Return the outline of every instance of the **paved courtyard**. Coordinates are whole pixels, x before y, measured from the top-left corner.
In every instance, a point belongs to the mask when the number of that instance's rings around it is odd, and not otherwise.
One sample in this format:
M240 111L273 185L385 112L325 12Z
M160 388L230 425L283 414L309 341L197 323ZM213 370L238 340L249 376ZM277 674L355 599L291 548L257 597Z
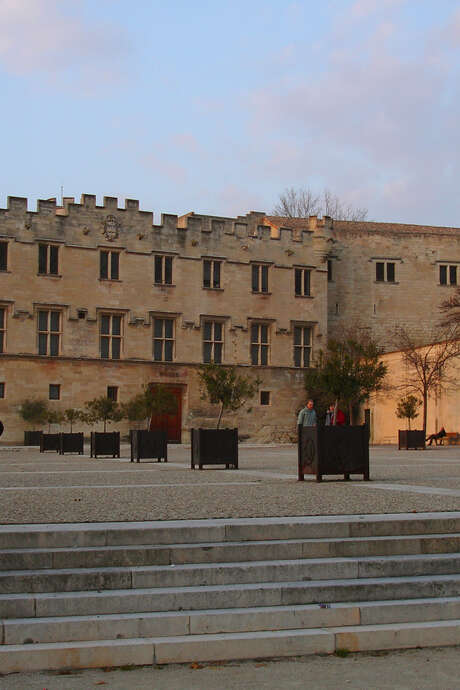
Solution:
M88 452L83 456L60 456L52 452L40 454L37 449L0 447L0 524L125 521L227 517L251 517L295 515L419 512L460 510L460 447L433 447L423 451L399 451L393 446L372 447L370 453L370 483L357 476L347 483L340 477L327 477L319 484L312 478L297 482L297 446L254 446L241 444L240 449L240 469L236 471L209 467L202 471L190 469L190 446L169 446L169 463L148 462L130 463L128 445L123 445L121 459L101 458L91 459ZM419 649L371 654L353 654L346 658L313 656L288 659L181 665L82 671L15 674L0 679L0 690L81 690L101 685L118 690L126 688L224 688L229 690L247 688L338 688L453 689L458 687L458 647L437 649Z
M190 447L186 445L169 446L169 463L151 462L130 463L128 445L123 445L121 459L104 458L90 459L89 454L61 456L53 452L40 454L36 448L0 447L0 523L37 523L130 521L203 518L290 516L299 515L451 511L460 510L460 447L429 447L424 451L399 451L393 446L373 446L370 451L370 483L357 476L347 483L340 477L325 477L321 484L308 477L305 482L297 482L297 449L295 445L275 446L242 445L240 449L240 470L207 467L201 471L190 469Z

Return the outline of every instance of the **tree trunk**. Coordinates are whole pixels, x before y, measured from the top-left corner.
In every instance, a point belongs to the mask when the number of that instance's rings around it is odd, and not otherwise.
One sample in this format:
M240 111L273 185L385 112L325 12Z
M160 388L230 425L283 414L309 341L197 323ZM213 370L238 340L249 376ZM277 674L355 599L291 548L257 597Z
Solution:
M337 412L338 408L338 399L336 399L335 404L333 416L332 425L336 425Z
M423 430L426 437L427 416L427 397L428 399L427 391L424 391L423 396Z
M222 418L223 412L224 407L222 403L218 419L217 426L216 428L219 429L220 423Z

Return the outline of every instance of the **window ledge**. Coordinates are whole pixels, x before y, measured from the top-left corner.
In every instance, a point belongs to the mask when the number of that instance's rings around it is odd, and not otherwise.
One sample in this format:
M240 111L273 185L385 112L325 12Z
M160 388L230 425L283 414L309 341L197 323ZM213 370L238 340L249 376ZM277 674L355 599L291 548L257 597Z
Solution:
M99 277L99 282L106 283L120 283L124 282L120 279L104 278Z
M374 284L379 285L398 285L400 284L399 281L376 281L375 279Z
M460 286L456 283L450 283L446 284L442 283L443 284L439 283L438 286L442 288L456 288Z
M176 284L168 283L158 283L154 282L153 285L155 287L164 287L169 288L176 287Z
M223 292L225 288L219 287L202 286L202 289L205 290L210 291Z
M40 277L49 278L60 279L62 278L62 274L41 273L37 273L37 276Z
M308 295L302 295L294 294L295 298L308 299L313 299L314 297L314 296L310 294Z
M255 291L253 289L252 294L254 295L265 296L269 296L273 293L271 292L269 292Z

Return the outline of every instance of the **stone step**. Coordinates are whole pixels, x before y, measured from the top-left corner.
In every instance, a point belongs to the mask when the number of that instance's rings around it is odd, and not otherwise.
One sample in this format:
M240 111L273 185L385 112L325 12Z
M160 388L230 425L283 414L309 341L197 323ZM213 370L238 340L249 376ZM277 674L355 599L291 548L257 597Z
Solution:
M406 537L392 536L348 538L331 538L230 542L209 542L193 544L176 544L153 546L148 545L128 546L111 546L31 549L27 548L0 550L0 570L48 570L52 569L184 564L189 563L217 563L242 561L289 560L312 558L400 555L435 553L454 553L460 551L460 533L442 534L411 535Z
M284 582L308 580L324 580L405 576L434 574L441 575L460 573L460 553L436 554L347 558L333 558L198 564L134 567L78 569L61 569L30 571L0 571L0 594L52 592L68 592L122 589L167 588L274 582Z
M340 649L356 652L434 646L460 645L460 619L414 623L400 623L381 625L335 627L323 629L315 628L271 631L177 636L82 642L52 643L29 645L0 645L0 673L28 672L49 669L104 667L127 665L149 665L156 664L290 656L322 653L329 654Z
M7 645L29 644L112 639L124 639L195 634L210 634L254 631L383 624L455 619L460 618L460 597L419 599L397 601L351 602L324 604L225 609L129 614L13 619L0 622L0 639Z
M53 617L128 613L177 611L186 610L242 608L265 606L283 606L326 603L448 597L457 597L460 591L460 574L401 577L360 578L285 582L259 582L251 584L233 584L212 586L156 588L25 594L0 594L0 619Z
M460 533L460 516L458 512L428 513L388 515L318 516L274 518L252 518L174 521L158 521L131 523L90 523L6 525L0 527L0 549L88 547L135 545L148 545L269 540L337 538L380 536L450 533Z

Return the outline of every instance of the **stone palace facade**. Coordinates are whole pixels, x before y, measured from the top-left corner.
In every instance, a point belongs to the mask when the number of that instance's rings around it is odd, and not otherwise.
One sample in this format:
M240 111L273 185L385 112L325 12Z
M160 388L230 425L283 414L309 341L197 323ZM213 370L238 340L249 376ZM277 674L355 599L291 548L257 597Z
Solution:
M282 442L293 438L296 413L304 399L303 372L331 336L336 336L351 327L365 328L390 351L395 327L401 324L420 337L438 316L438 304L451 294L460 281L460 229L366 222L334 221L330 218L288 219L255 212L234 218L190 214L179 216L162 214L161 225L153 225L153 213L140 210L138 201L127 199L122 209L115 198L106 196L100 206L93 195L83 194L80 203L65 197L61 207L53 200L39 201L36 212L29 210L25 198L9 197L6 209L0 209L0 418L6 427L2 442L21 442L25 425L18 415L19 404L26 398L44 398L57 409L80 408L91 398L107 394L123 403L141 390L143 385L161 383L173 389L179 401L172 439L187 442L191 426L214 426L218 410L201 399L196 371L203 362L231 364L261 380L258 394L237 414L224 417L224 425L238 425L241 437L260 442Z

